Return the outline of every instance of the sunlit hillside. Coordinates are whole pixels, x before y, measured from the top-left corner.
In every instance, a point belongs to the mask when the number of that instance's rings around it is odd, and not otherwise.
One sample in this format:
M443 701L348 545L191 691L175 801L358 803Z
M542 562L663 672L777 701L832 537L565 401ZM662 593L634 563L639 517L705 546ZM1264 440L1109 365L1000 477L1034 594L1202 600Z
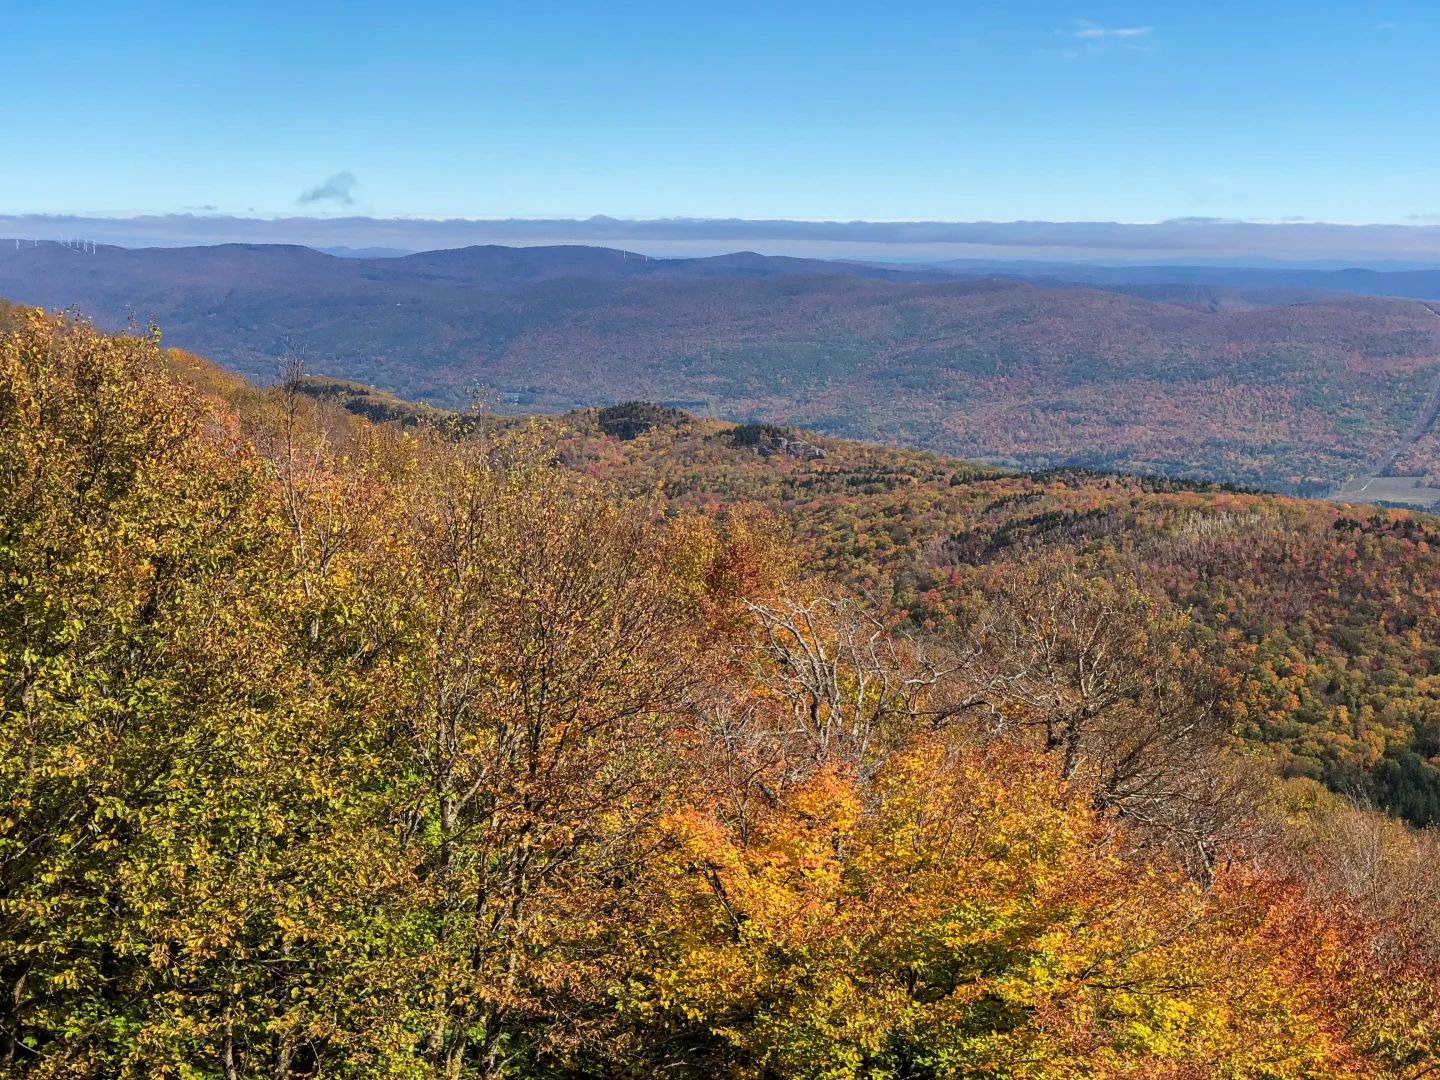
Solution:
M737 426L642 402L537 419L444 413L290 368L263 389L141 334L107 338L74 319L7 311L0 358L0 1063L15 1077L193 1076L854 1078L907 1077L1420 1077L1440 1062L1440 941L1432 834L1407 827L1435 819L1433 521L1190 484L1068 472L1024 475L768 425Z

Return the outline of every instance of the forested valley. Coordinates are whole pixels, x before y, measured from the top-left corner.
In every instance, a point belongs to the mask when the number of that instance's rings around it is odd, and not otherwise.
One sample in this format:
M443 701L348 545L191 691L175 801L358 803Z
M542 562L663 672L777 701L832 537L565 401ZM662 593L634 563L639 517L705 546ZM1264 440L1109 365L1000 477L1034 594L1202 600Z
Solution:
M1440 522L1426 514L1329 505L1199 483L1065 471L1026 473L634 404L531 419L439 411L285 367L274 386L258 387L141 332L102 335L80 318L0 306L0 1073L14 1077L719 1078L742 1080L1425 1077L1440 1069L1440 890L1433 825L1440 812Z
M77 252L61 244L0 245L0 295L56 309L77 304L103 327L119 330L131 316L159 320L169 340L236 371L270 381L276 354L293 346L318 370L450 409L465 406L467 388L479 380L497 391L496 412L549 413L643 399L735 419L782 424L1028 469L1070 466L1231 482L1302 495L1323 495L1377 468L1439 397L1440 319L1428 299L1440 288L1434 273L1376 275L1378 295L1357 296L1326 289L1259 289L1224 299L1210 287L1141 286L1132 295L1073 281L1025 282L1003 267L991 278L954 278L938 267L893 268L737 253L702 259L646 260L620 250L586 246L474 247L376 259L337 258L300 246L247 244ZM1440 475L1433 438L1408 446L1406 476ZM1431 507L1440 490L1407 483L1394 501Z

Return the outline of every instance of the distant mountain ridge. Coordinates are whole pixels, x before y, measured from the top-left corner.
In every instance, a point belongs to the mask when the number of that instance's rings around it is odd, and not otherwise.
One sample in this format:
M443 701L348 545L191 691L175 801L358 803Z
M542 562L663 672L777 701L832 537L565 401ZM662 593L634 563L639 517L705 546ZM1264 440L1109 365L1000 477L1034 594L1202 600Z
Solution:
M100 245L91 257L103 260L101 264L77 266L64 260L83 253L61 244L10 238L0 242L0 282L6 288L19 274L27 275L26 287L41 287L68 271L84 275L102 269L157 281L183 274L206 276L216 271L246 274L286 272L285 260L292 260L308 274L324 274L334 280L380 276L384 279L435 278L488 288L505 288L561 277L629 278L646 276L692 278L753 277L806 273L854 276L900 282L929 282L976 278L999 278L1060 285L1077 284L1129 292L1141 287L1178 286L1246 291L1250 305L1278 304L1339 293L1440 300L1440 269L1381 271L1354 267L1336 270L1163 264L1125 266L966 260L906 264L839 261L758 254L750 251L695 258L656 258L619 249L581 245L515 246L487 245L406 253L400 249L307 248L299 245L233 243L194 247L128 248ZM335 260L328 267L304 253Z
M298 277L322 285L368 281L445 281L481 288L506 288L565 277L616 279L643 277L694 278L759 277L802 273L853 276L900 282L955 280L956 275L933 267L905 268L764 255L746 251L694 259L658 259L618 249L571 245L512 247L491 245L400 254L333 254L297 245L225 244L201 247L133 249L101 245L92 253L58 243L9 240L0 240L0 289L28 291L27 302L63 307L63 297L79 289L94 288L100 276L108 279L110 292L126 293L137 287L173 287L221 279L255 284L287 284Z
M280 352L296 347L316 373L353 379L438 405L464 404L466 388L478 382L497 391L502 407L533 412L638 399L674 402L736 420L801 424L829 434L876 439L1015 466L1073 465L1219 479L1289 491L1324 493L1385 457L1420 417L1440 377L1440 316L1422 301L1357 295L1316 282L1374 283L1393 274L1306 272L1295 284L1270 269L1221 281L1145 281L1137 268L1087 268L1108 281L1086 284L736 253L703 259L658 260L615 249L582 246L462 248L378 258L335 257L299 246L252 245L132 250L101 246L93 254L56 244L0 244L0 296L53 308L77 305L108 326L155 318L167 339L254 377L271 378Z

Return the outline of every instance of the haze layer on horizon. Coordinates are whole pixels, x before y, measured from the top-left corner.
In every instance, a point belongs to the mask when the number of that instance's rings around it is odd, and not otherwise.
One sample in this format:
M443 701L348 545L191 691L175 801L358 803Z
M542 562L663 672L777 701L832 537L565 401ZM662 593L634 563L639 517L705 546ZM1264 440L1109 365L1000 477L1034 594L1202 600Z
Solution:
M294 244L317 248L402 252L492 244L515 246L578 244L617 247L654 257L693 257L749 250L771 255L906 262L950 261L1140 263L1356 265L1376 268L1440 264L1440 226L1285 224L1191 220L1144 224L1093 222L830 222L782 220L613 219L441 219L298 216L278 219L187 215L104 218L57 215L0 215L0 237L15 243L85 240L125 247L169 247L231 243Z
M822 0L701 2L509 0L195 5L172 0L81 0L57 6L24 1L5 6L0 213L128 217L176 214L266 218L339 214L381 218L683 218L767 220L1159 222L1196 216L1262 222L1440 223L1440 140L1433 138L1433 103L1440 98L1440 10L1423 0L1277 0L1180 5L1135 2L988 4Z

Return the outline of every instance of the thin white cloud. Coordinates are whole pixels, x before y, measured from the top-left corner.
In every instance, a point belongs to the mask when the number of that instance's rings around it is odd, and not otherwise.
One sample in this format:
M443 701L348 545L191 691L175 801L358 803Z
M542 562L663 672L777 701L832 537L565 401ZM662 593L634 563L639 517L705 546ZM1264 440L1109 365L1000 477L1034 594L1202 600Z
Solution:
M1106 28L1090 22L1082 22L1080 29L1071 32L1071 36L1081 39L1099 39L1108 37L1127 38L1137 37L1153 33L1153 26Z

